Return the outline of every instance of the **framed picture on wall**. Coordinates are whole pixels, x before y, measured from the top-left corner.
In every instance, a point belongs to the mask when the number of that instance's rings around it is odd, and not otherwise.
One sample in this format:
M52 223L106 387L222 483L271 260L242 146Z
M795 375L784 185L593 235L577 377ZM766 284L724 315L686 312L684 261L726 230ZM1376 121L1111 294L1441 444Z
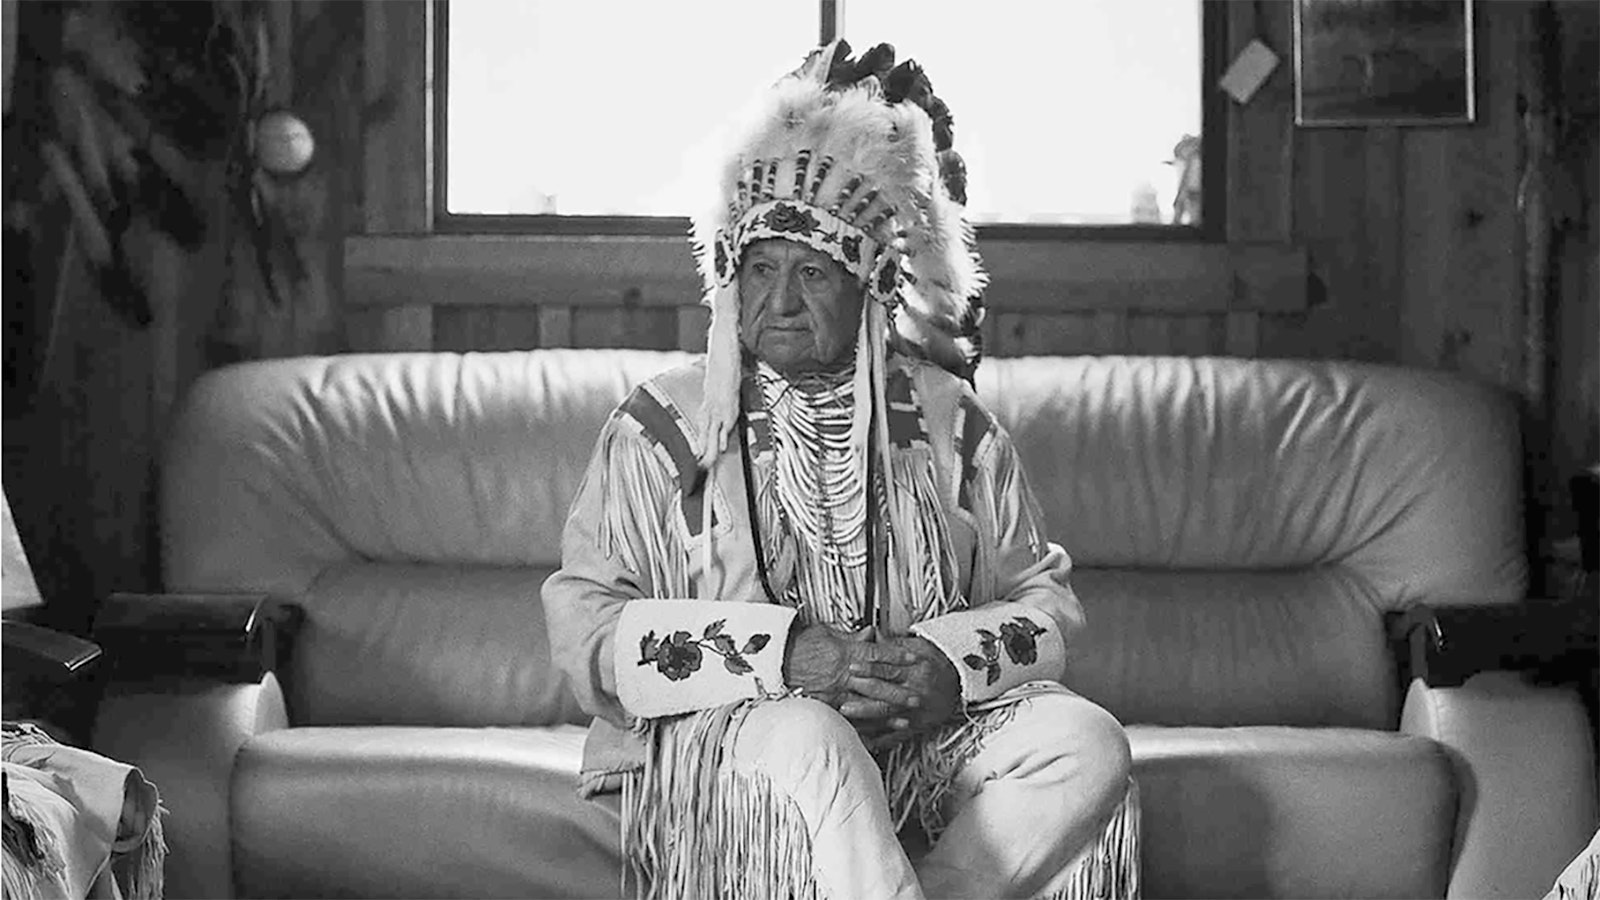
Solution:
M1301 126L1436 125L1472 123L1475 118L1473 0L1293 0L1296 123Z

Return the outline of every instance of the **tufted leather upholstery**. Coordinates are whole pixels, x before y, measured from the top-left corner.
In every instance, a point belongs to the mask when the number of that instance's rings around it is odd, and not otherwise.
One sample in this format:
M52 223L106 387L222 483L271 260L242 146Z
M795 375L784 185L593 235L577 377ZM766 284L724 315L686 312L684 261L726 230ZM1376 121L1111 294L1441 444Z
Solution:
M1455 883L1462 824L1462 776L1446 743L1400 729L1400 692L1381 614L1419 602L1509 603L1523 595L1525 576L1519 503L1520 445L1514 405L1497 391L1442 374L1352 363L1171 358L1046 357L986 360L977 390L1017 442L1053 536L1073 555L1089 628L1071 663L1072 684L1128 724L1145 801L1146 896L1475 896L1484 883ZM309 614L283 683L290 727L243 739L228 788L217 791L231 834L184 832L183 810L172 811L169 896L226 892L200 858L231 854L236 887L246 895L577 896L617 894L615 812L574 798L580 714L549 660L538 586L558 563L560 527L601 423L634 383L690 357L649 351L547 350L524 353L354 355L255 362L207 374L194 388L178 416L164 467L161 521L166 588L177 591L266 591L299 601ZM182 737L145 734L118 750L164 784L181 771ZM1589 835L1546 835L1564 861ZM114 702L96 735L115 746L120 727Z

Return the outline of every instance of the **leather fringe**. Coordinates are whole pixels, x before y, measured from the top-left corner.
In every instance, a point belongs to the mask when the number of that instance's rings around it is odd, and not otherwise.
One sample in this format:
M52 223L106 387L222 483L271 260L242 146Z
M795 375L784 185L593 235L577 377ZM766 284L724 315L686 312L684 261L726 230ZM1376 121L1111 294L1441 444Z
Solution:
M1600 843L1600 833L1593 843L1568 866L1544 900L1597 900L1600 896L1600 849L1595 849Z
M651 724L645 733L649 750L644 770L624 775L621 808L623 849L626 861L622 889L640 900L682 900L708 898L732 898L756 900L819 900L820 892L813 875L809 830L795 806L759 774L738 772L724 766L749 703L740 703Z
M984 606L995 599L993 547L998 540L1002 521L1008 518L1007 514L1015 518L1017 527L1023 530L1034 559L1046 551L1046 543L1040 531L1043 516L1036 503L1027 499L1034 496L1026 487L1026 477L1013 450L1009 452L990 451L998 456L993 462L993 481L984 476L981 467L979 474L968 486L971 503L970 513L975 520L980 537L977 543L971 587L970 607ZM1020 495L1024 498L1025 508L1016 510L1001 509L1001 498Z
M932 463L925 452L902 451L894 456L893 471L896 488L889 502L900 504L900 529L887 535L891 548L905 540L904 554L915 569L914 577L902 592L910 602L911 622L918 622L965 608L965 601L956 585L958 567L946 517L934 478Z
M162 900L164 889L164 863L168 849L165 843L162 819L167 810L158 801L153 807L145 835L135 848L128 852L113 855L112 865L125 900Z
M4 897L22 900L63 897L68 894L64 860L54 834L48 829L35 827L39 815L26 800L7 791L5 797L3 840L4 857L3 876Z
M978 476L971 481L968 487L971 505L970 513L974 519L978 536L975 545L972 576L969 580L970 606L977 607L993 602L995 593L994 564L995 549L993 544L998 532L998 511L994 487L980 469Z
M1138 783L1130 778L1128 789L1122 802L1104 828L1093 846L1080 859L1076 869L1058 891L1042 896L1038 900L1137 900L1141 897L1140 870L1140 846L1141 816Z
M981 751L988 736L1007 724L1014 716L1018 704L1011 703L970 717L949 728L942 734L895 745L880 763L883 774L891 817L898 832L914 814L930 846L937 841L947 824L945 802L958 772Z
M675 523L682 522L682 497L672 473L670 460L665 466L642 437L626 434L615 418L601 434L602 454L609 464L600 472L602 510L596 536L601 550L610 558L619 558L626 567L649 578L648 595L658 597L692 597L684 537ZM633 511L666 509L663 516L637 515Z

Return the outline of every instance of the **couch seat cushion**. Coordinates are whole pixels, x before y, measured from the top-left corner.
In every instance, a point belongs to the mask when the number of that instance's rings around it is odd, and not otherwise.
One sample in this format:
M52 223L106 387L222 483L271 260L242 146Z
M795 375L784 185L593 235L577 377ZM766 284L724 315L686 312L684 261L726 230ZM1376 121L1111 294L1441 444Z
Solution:
M1245 727L1225 728L1135 726L1128 729L1143 812L1143 879L1146 898L1211 898L1442 897L1446 886L1457 800L1451 768L1442 747L1430 739L1391 732L1336 728Z
M302 727L266 733L240 750L233 778L231 809L236 873L242 897L502 897L535 898L615 897L620 895L619 821L615 796L596 802L575 796L585 728L570 725L547 728Z
M576 725L539 728L299 727L261 735L242 748L234 776L231 811L236 869L243 897L564 897L620 897L619 823L615 795L591 802L575 794L584 730ZM1429 738L1355 729L1269 727L1214 728L1135 726L1128 729L1143 812L1143 876L1145 897L1440 897L1444 893L1456 806L1455 787L1443 749Z

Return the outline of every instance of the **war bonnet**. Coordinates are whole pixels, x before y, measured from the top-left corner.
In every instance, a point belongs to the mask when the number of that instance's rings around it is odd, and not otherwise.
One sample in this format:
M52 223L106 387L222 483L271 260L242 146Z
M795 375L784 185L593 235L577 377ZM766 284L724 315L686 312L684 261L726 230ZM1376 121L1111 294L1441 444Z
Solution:
M859 378L881 370L881 356L887 340L965 375L976 362L982 292L987 282L964 211L966 170L952 147L952 117L918 64L909 60L895 66L893 47L881 43L855 60L842 38L812 52L801 66L772 85L735 124L715 184L715 197L693 221L693 244L704 287L703 301L711 310L702 434L709 437L701 458L707 465L723 447L737 415L739 295L736 275L743 250L754 241L777 237L797 241L829 255L857 279L868 299L857 349Z

